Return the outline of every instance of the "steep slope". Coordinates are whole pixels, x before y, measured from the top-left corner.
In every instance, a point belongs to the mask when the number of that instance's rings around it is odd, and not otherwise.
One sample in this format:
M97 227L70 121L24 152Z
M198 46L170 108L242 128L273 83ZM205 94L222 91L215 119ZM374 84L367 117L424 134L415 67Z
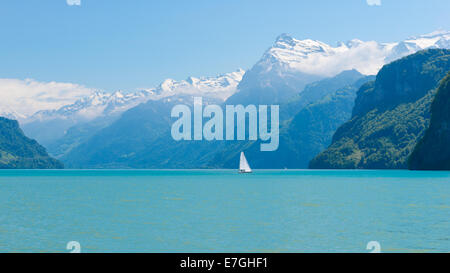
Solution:
M44 148L35 141L26 137L21 130L17 121L0 117L0 168L5 169L44 169L63 168L62 163L48 156L48 155Z
M385 66L380 71L372 88L361 88L358 92L351 120L340 127L334 135L331 146L312 160L310 164L311 168L321 169L338 168L397 169L407 167L407 160L417 142L422 136L429 123L430 104L434 96L435 89L440 81L450 69L450 50L430 49L409 56Z
M431 109L431 118L430 125L421 141L418 143L410 157L409 165L410 169L419 170L450 170L450 87L450 71L442 81L432 104Z

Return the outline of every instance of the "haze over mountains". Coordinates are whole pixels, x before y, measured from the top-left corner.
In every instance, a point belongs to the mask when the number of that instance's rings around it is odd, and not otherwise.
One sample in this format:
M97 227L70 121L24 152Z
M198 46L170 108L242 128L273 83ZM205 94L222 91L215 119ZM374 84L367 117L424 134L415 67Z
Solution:
M2 86L0 81L0 97L5 97L7 103L0 103L0 114L18 119L27 135L36 139L46 147L52 155L62 159L69 167L172 168L187 168L232 167L240 150L249 150L248 158L252 163L252 142L220 143L216 142L198 143L175 143L170 137L170 108L177 103L191 104L194 96L203 97L205 103L226 104L280 104L282 123L282 143L277 156L286 160L272 161L274 154L261 155L254 152L256 168L305 168L310 159L329 145L335 129L350 118L358 88L373 79L364 75L375 75L383 65L421 50L429 48L450 48L450 31L439 31L433 33L410 38L400 42L388 43L354 40L334 46L315 40L298 40L285 34L280 35L257 63L247 71L241 70L214 77L189 78L183 81L165 80L158 87L145 89L135 92L124 92L106 93L75 85L64 86L72 92L54 92L47 96L42 96L43 90L33 91L30 97L24 91L12 99L8 95L16 86L12 85ZM61 95L68 103L51 103L51 97L60 94L73 94L73 98ZM30 109L37 109L36 113L30 113ZM21 102L19 107L14 101ZM312 147L305 147L312 142Z

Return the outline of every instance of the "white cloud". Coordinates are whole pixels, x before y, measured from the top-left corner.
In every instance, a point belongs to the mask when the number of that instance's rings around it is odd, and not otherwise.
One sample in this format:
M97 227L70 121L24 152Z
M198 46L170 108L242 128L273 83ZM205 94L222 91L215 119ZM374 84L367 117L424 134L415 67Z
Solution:
M381 0L366 0L368 5L371 6L381 6Z
M81 4L81 0L66 0L67 4L71 6L77 5L78 6L82 5Z
M332 53L328 54L318 53L310 53L307 58L302 58L295 62L292 62L288 64L291 69L310 74L331 77L345 70L357 69L361 73L368 75L376 74L381 67L385 64L385 59L388 52L387 48L380 47L377 42L362 42L358 45L350 48L345 47L337 48L328 48Z
M0 114L9 113L14 113L18 118L29 116L40 110L46 110L55 109L74 102L78 99L91 94L96 90L80 85L71 83L51 82L40 82L30 79L23 80L15 79L0 79Z

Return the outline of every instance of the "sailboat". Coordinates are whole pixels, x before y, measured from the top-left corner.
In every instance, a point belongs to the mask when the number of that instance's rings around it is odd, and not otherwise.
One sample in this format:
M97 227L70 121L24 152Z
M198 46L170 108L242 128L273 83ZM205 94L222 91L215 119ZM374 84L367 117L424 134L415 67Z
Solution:
M244 152L241 152L240 156L239 173L252 173L252 171L250 167L244 154Z

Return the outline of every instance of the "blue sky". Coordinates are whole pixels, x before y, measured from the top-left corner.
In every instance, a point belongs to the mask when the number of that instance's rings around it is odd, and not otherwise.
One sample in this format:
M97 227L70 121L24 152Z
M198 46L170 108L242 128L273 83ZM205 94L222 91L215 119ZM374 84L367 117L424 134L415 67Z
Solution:
M369 0L376 5L370 5L364 0L328 0L301 1L229 0L225 1L207 0L152 1L146 0L80 0L81 4L68 5L66 0L1 0L0 5L0 78L30 78L40 81L72 82L109 91L121 89L126 90L155 86L167 78L184 79L190 76L211 76L232 71L240 67L246 69L250 68L281 33L288 33L299 39L309 38L323 41L333 45L338 41L345 41L355 38L385 42L399 41L413 35L428 33L438 29L450 30L450 0L381 0L381 5L377 5L380 0Z

